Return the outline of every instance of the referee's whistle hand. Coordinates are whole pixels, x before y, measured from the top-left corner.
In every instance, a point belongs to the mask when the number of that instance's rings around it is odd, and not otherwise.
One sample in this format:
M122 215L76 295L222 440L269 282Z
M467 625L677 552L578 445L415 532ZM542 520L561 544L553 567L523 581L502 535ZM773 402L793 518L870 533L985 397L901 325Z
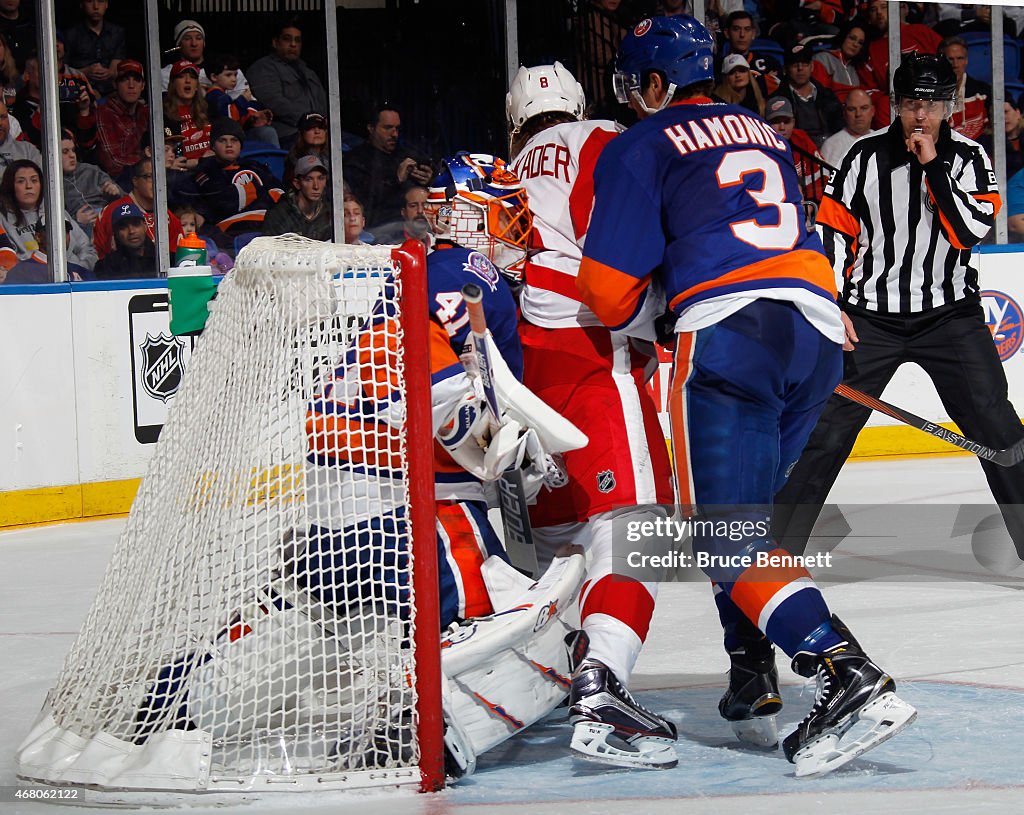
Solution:
M850 319L846 313L841 312L841 318L844 328L845 339L843 346L843 351L854 351L854 343L859 341L856 331Z
M929 134L924 132L913 132L907 140L907 147L908 151L915 155L921 164L925 164L936 158L937 154L933 137Z

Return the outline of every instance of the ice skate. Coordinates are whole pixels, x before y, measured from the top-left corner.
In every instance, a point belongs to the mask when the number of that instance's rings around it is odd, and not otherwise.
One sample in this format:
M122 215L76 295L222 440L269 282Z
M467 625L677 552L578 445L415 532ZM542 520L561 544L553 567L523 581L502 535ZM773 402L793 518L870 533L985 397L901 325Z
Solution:
M573 675L570 699L569 719L574 728L571 749L585 758L622 766L668 769L677 766L678 758L672 745L678 735L672 723L640 705L606 665L594 659L585 659ZM614 737L622 746L608 742L609 737Z
M778 674L775 664L774 650L768 640L762 638L761 642L745 644L730 652L729 686L719 703L720 715L731 723L734 733L741 742L764 749L775 749L778 745L778 733L776 716L783 706L778 684Z
M895 695L895 681L866 656L855 640L851 637L821 654L798 652L792 661L793 670L803 676L817 678L816 700L811 710L795 731L785 738L783 746L787 759L796 765L795 776L812 777L826 774L884 742L911 724L917 716L917 710ZM869 726L866 731L842 740L861 721ZM844 636L847 632L840 625L834 627Z

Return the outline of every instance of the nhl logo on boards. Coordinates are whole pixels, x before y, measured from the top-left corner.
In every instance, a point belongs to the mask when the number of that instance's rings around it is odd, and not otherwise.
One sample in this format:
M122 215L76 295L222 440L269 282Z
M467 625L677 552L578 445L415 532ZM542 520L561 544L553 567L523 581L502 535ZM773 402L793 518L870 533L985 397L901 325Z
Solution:
M492 291L496 290L499 279L499 273L497 269L486 256L478 252L471 252L463 266L465 271L472 274L480 279L488 285Z
M599 472L596 477L597 479L597 487L600 493L608 493L615 489L616 485L616 481L613 471L609 469Z
M184 372L182 353L185 343L178 338L162 333L155 338L147 332L146 341L139 347L143 354L142 385L149 395L166 403L178 391Z
M1000 360L1005 362L1017 353L1024 342L1024 313L1018 303L1006 293L996 290L986 290L979 292L986 323L992 335Z

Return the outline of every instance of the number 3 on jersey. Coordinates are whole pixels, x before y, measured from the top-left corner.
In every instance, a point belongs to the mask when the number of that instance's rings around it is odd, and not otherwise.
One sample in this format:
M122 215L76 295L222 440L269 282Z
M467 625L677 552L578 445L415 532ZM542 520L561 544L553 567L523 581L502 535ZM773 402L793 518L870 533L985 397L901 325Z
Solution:
M467 325L469 321L468 312L465 308L461 292L440 292L435 296L435 300L439 307L435 311L436 316L450 337L454 337L460 329Z
M744 183L744 176L756 172L763 176L763 185L758 189L746 188L746 193L754 200L758 207L775 207L778 213L778 223L765 225L753 220L735 221L730 223L733 234L739 239L759 249L788 251L793 248L799 238L800 220L796 205L786 201L785 183L779 166L771 157L757 150L746 150L726 154L715 173L720 187L728 187Z

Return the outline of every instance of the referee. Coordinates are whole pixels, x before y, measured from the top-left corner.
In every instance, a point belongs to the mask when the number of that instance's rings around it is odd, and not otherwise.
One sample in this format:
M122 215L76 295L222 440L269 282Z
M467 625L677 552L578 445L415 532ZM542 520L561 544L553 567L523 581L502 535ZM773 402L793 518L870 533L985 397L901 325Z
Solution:
M1009 447L1024 437L1024 428L1007 395L1007 382L981 308L977 270L970 266L970 249L989 233L1001 202L988 156L980 145L950 129L948 122L958 81L944 56L906 54L892 79L897 118L888 129L856 141L829 182L817 218L817 229L840 283L839 303L846 334L844 384L878 397L900 365L914 361L928 373L949 415L967 436L995 449ZM776 496L775 533L789 551L803 552L812 527L871 410L841 397L831 397L786 485ZM989 484L1020 556L1024 559L1024 464L1007 469L981 460Z

